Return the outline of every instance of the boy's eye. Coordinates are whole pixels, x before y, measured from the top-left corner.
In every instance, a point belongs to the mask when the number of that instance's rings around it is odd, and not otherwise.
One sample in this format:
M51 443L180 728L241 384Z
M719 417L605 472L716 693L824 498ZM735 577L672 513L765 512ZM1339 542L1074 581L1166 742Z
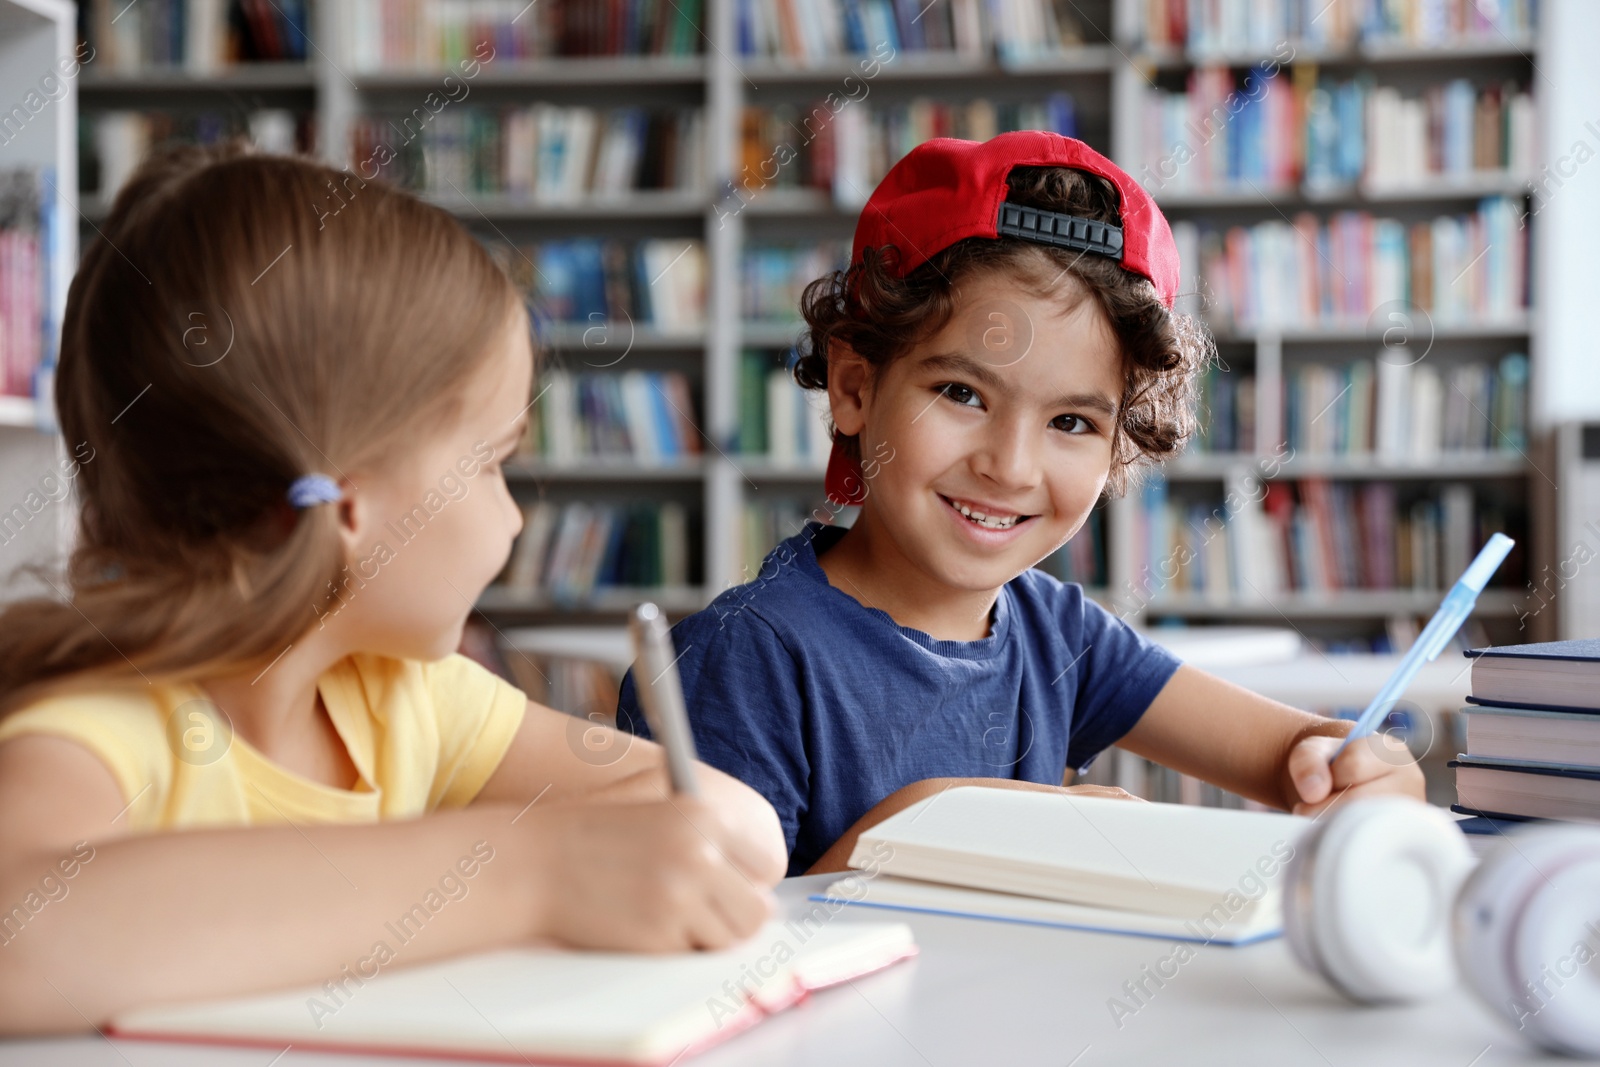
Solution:
M975 392L966 386L955 383L947 383L938 387L939 391L954 402L966 406L981 406L981 402Z
M1051 423L1052 427L1062 432L1070 434L1085 434L1094 432L1094 424L1077 415L1065 414L1056 417Z

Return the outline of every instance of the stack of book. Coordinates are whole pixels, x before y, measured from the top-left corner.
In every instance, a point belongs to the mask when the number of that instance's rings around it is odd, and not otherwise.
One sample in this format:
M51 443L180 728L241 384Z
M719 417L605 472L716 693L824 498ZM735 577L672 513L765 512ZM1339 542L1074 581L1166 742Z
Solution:
M546 317L557 322L579 323L605 332L606 353L623 352L634 328L649 327L673 334L703 329L706 305L706 262L703 243L697 239L659 238L629 241L583 237L521 245L499 240L488 243L489 252Z
M1494 4L1468 0L1177 0L1146 0L1133 6L1142 17L1142 35L1147 44L1158 47L1185 46L1196 53L1267 51L1291 42L1307 48L1342 49L1360 42L1439 46L1476 41L1502 42L1530 36L1536 0L1500 0Z
M1600 657L1600 639L1588 639L1474 649L1465 653L1473 658L1469 702L1464 709L1466 751L1450 764L1456 769L1458 812L1495 818L1538 818L1600 820Z
M825 422L828 410L826 396L821 391L802 390L787 367L775 366L767 356L758 352L745 352L741 360L739 452L748 455L761 455L778 465L812 467L820 473L827 462L831 449L832 437Z
M1478 87L1465 78L1430 86L1415 96L1405 96L1395 87L1376 87L1368 76L1342 82L1260 69L1245 74L1242 86L1228 67L1194 68L1184 92L1149 91L1145 99L1142 178L1155 194L1237 189L1280 192L1302 179L1312 191L1363 181L1373 191L1496 174L1508 179L1530 177L1535 170L1534 115L1532 96L1513 82Z
M79 7L80 32L93 52L95 69L116 73L134 73L148 67L181 67L194 74L209 74L238 61L306 61L311 14L309 0L144 0L130 5L123 0L83 0Z
M1361 326L1384 308L1418 308L1435 325L1511 322L1527 312L1527 247L1522 207L1510 197L1482 199L1476 211L1461 216L1444 216L1411 224L1356 211L1340 212L1323 221L1310 212L1298 213L1290 223L1277 218L1221 231L1185 221L1172 226L1182 263L1198 263L1198 284L1212 299L1205 315L1212 324L1223 328ZM1414 332L1426 335L1425 323Z
M1509 353L1496 364L1465 362L1442 369L1434 361L1418 361L1408 349L1370 361L1355 361L1337 366L1312 363L1293 365L1285 374L1285 421L1287 442L1299 453L1376 454L1387 459L1426 460L1442 452L1493 451L1518 454L1527 446L1528 360L1523 353Z
M82 116L79 121L79 143L84 147L79 170L80 192L111 199L154 146L172 142L212 144L238 137L247 137L259 150L277 154L309 153L315 150L315 121L310 112L273 108L250 111L186 111L182 112L113 110Z
M541 373L541 386L521 452L555 464L575 464L587 457L627 458L645 465L671 464L700 453L700 441L688 379L680 372L575 373L554 369Z
M44 195L45 177L36 167L0 171L0 395L34 396L34 376L47 349L48 311L50 304L47 251L54 236L56 214L49 207L55 199Z
M534 4L520 0L339 0L351 64L363 71L407 67L426 69L445 67L471 59L499 62L557 56L597 56L692 55L700 51L702 3L696 0L662 4L644 0L547 0Z
M837 205L859 208L888 171L905 154L928 139L947 136L983 142L1002 132L1033 128L1077 137L1077 105L1069 92L1056 92L1041 100L995 103L982 98L960 103L925 96L883 106L846 102L849 106L831 107L824 101L805 106L746 107L741 126L742 171L733 190L741 201L759 196L766 189L815 189L830 193Z
M499 584L515 593L545 592L558 603L580 603L590 598L599 588L683 587L689 584L688 518L685 506L672 501L654 505L610 505L540 501L524 506L524 525Z
M946 52L977 62L996 54L1002 61L1042 59L1085 44L1076 6L1045 0L953 0L945 4L930 4L905 0L738 0L736 29L740 54L779 57L802 65L825 62L841 55L874 52L886 44L892 52Z
M501 195L541 202L568 202L586 197L617 197L644 189L702 190L705 185L704 116L700 108L654 109L631 107L607 109L542 103L512 108L467 106L448 108L421 121L415 114L365 116L352 123L351 160L368 161L360 171L435 196Z

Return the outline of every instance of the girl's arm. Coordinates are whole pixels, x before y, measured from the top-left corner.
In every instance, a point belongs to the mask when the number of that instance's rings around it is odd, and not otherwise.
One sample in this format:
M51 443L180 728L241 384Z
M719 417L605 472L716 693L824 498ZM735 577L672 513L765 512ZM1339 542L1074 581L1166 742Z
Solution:
M1419 767L1403 747L1377 736L1349 747L1329 771L1328 758L1354 724L1308 713L1273 700L1184 664L1171 678L1118 747L1260 802L1300 814L1315 814L1345 796L1397 793L1424 798L1424 780Z
M720 947L753 932L772 912L771 894L723 858L741 851L741 833L712 806L683 800L632 805L492 804L379 825L279 827L130 834L125 828L125 802L108 769L87 749L59 737L28 735L0 746L0 1034L44 1033L99 1028L116 1012L136 1006L327 983L324 1010L360 994L360 983L384 969L545 936L580 946L642 950Z
M540 805L571 800L590 802L655 802L673 799L665 767L664 750L657 743L529 701L521 727L501 762L473 802L524 805L538 797ZM782 878L787 866L787 847L778 819L769 801L744 783L702 762L695 767L703 801L740 830L741 851L728 857L755 880L770 885Z

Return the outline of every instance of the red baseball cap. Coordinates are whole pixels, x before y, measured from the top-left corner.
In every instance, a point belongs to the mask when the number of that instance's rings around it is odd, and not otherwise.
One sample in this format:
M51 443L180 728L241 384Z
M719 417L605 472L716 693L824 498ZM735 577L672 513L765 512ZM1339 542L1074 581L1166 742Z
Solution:
M857 222L852 251L852 265L862 263L865 248L894 246L899 253L895 274L902 278L937 254L962 239L1009 237L1116 259L1126 269L1151 280L1163 305L1172 308L1179 283L1179 257L1168 223L1150 195L1129 174L1081 141L1046 131L1026 130L1002 134L984 142L935 137L917 146L894 165L872 193ZM1120 226L1007 202L1007 177L1014 167L1031 165L1065 167L1084 171L1108 180L1118 192ZM842 452L837 433L824 484L829 499L842 505L865 502L865 482L859 462Z

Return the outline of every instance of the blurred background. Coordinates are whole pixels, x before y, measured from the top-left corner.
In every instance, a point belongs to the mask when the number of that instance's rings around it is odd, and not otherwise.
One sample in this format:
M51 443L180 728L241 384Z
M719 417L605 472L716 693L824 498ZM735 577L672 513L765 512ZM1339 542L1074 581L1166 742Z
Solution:
M1428 668L1390 722L1429 769L1432 795L1447 803L1469 676L1460 648L1600 634L1600 371L1588 328L1600 230L1600 75L1583 47L1600 39L1600 5L1574 0L322 0L0 0L0 564L58 561L71 543L73 500L48 474L65 454L48 401L64 289L119 186L152 146L246 136L268 152L313 154L357 176L317 209L333 214L358 180L393 181L455 213L526 291L547 349L529 433L509 474L528 521L505 571L480 600L466 649L541 699L576 715L609 722L628 653L621 612L645 597L679 617L758 573L764 554L808 519L850 523L820 492L829 441L821 407L789 378L804 284L844 264L859 207L889 167L923 139L1042 128L1084 139L1144 182L1169 216L1184 260L1183 309L1209 323L1221 357L1202 383L1202 435L1161 475L1099 508L1071 543L1041 564L1199 665L1291 703L1338 715L1359 712L1486 537L1502 530L1518 541L1453 648ZM1117 751L1092 774L1156 799L1236 804L1237 799ZM4 595L38 591L24 574Z

